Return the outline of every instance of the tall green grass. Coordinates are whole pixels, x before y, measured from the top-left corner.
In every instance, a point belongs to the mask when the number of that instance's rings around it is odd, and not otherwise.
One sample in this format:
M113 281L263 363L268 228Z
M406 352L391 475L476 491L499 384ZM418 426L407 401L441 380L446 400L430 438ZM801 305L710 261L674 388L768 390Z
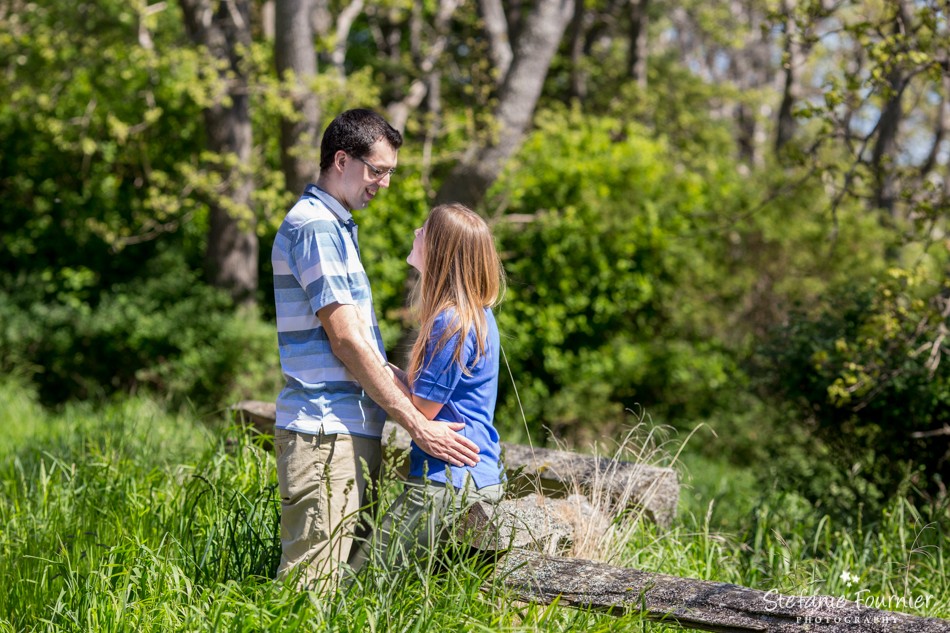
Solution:
M72 405L54 414L38 407L29 391L9 382L0 384L0 574L0 631L423 631L446 630L481 631L668 630L630 615L619 618L565 608L519 603L491 578L489 567L465 561L432 576L405 570L370 569L350 586L326 595L296 591L271 580L279 558L278 503L272 455L248 436L219 422L168 414L152 401L133 398L98 407ZM864 600L902 596L928 598L926 604L890 606L922 615L950 617L950 582L945 571L948 540L946 508L917 508L904 501L894 502L883 517L862 517L855 531L845 532L798 500L767 494L755 498L749 478L715 464L698 462L690 465L692 488L684 492L681 514L672 528L664 531L643 520L629 527L610 553L611 562L657 572L723 581L792 593L843 595Z

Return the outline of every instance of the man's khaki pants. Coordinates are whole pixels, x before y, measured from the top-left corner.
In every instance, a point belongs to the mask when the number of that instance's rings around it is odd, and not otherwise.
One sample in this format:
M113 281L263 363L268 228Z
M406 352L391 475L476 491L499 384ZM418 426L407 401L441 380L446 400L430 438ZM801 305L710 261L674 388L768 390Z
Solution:
M275 435L278 481L281 498L281 535L282 555L276 578L281 581L297 573L297 583L302 588L323 588L325 580L338 578L340 565L348 561L359 522L360 511L366 507L378 475L381 459L381 440L343 434L315 435L277 429Z

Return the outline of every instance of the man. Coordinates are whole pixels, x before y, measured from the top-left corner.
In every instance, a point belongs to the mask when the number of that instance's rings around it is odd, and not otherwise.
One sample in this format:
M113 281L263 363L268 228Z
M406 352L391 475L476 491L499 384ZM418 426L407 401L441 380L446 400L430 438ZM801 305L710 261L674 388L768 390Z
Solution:
M369 283L361 261L352 211L363 209L392 178L403 136L372 110L356 109L341 113L325 130L321 145L320 175L316 185L309 185L281 224L272 251L279 352L286 385L278 397L275 443L279 487L282 501L281 526L282 555L277 578L282 579L299 570L299 585L306 586L335 571L350 556L358 514L381 463L380 437L387 414L406 429L423 451L456 465L474 465L478 460L476 445L456 432L464 425L430 421L419 412L392 379L374 310Z

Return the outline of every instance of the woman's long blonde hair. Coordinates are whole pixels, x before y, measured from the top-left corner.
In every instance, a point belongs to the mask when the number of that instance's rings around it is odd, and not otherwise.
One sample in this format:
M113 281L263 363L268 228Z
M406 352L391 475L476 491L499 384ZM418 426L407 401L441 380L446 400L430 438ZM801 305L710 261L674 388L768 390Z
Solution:
M452 361L462 364L461 356L468 333L473 327L476 333L477 349L472 365L485 353L488 331L484 308L495 306L502 298L505 288L505 276L489 227L483 219L467 207L459 203L450 203L437 206L432 209L424 226L423 240L425 259L420 281L415 290L415 300L421 325L419 333L411 352L408 370L409 381L412 385L420 373L435 319L444 310L454 307L455 319L443 332L435 347L436 351L441 350L456 333L461 333ZM463 372L468 373L468 369L463 365Z

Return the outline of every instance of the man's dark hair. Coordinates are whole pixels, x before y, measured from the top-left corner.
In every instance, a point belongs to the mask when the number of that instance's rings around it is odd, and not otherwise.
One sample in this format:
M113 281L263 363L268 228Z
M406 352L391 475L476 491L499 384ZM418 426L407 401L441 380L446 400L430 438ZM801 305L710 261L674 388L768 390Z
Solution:
M326 127L321 143L321 152L320 169L325 170L329 168L337 151L342 150L357 158L363 158L370 153L371 147L379 140L384 139L397 151L403 143L402 135L381 116L372 110L364 109L351 109L340 114Z

